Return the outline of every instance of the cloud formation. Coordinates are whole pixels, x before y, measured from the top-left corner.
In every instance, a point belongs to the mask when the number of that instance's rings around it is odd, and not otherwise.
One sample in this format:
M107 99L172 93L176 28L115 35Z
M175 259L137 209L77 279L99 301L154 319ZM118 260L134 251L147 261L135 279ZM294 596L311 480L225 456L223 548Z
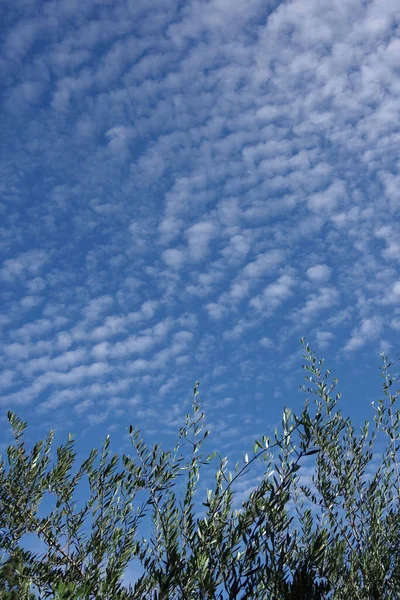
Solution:
M194 0L190 2L122 2L31 0L7 9L0 58L3 77L0 225L0 321L1 347L0 404L4 407L24 406L31 418L57 418L66 423L84 421L87 426L118 425L135 409L144 426L152 430L158 417L168 430L189 405L187 392L198 378L206 385L211 416L216 422L226 410L235 414L235 426L246 437L264 421L258 399L269 385L272 397L279 398L285 385L290 386L293 357L302 334L329 356L362 361L378 347L395 347L400 320L399 259L400 255L398 146L399 136L398 6L393 0L355 1L302 0L234 3L223 0Z

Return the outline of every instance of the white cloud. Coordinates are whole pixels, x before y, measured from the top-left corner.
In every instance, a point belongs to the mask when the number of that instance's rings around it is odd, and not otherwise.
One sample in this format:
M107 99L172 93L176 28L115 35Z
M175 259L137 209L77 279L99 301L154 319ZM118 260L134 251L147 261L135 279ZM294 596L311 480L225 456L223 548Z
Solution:
M101 314L108 311L112 306L115 300L109 295L105 295L94 299L89 302L87 306L83 309L82 314L86 319L95 321L99 318Z
M207 311L209 316L213 319L218 320L222 318L225 312L225 308L224 306L214 302L213 302L206 304L206 309Z
M118 125L111 128L107 131L105 135L109 138L108 146L113 153L118 154L125 154L128 150L128 145L129 141L132 137L133 133L131 129L122 125Z
M390 289L386 290L385 291L384 297L382 298L381 303L386 305L389 304L400 305L400 280L397 281L391 284Z
M107 420L109 414L108 411L102 411L101 413L97 413L97 414L93 413L89 414L87 418L90 426L95 426L99 425Z
M274 249L258 255L255 260L245 266L243 270L243 275L251 279L260 277L264 275L272 270L277 266L283 262L285 257L283 252L280 250Z
M154 398L176 368L180 374L167 393L178 394L193 384L193 366L212 388L214 368L223 355L227 370L215 388L215 401L238 396L251 420L253 402L269 377L272 390L278 360L264 337L264 318L270 318L280 359L292 351L299 334L310 335L329 354L333 345L355 350L384 335L386 344L395 344L399 318L397 276L400 241L397 220L400 192L397 155L399 110L397 2L342 0L339 5L325 0L294 0L277 6L256 0L246 3L194 0L191 4L155 3L150 20L145 1L103 3L100 12L92 1L40 5L31 0L6 25L0 66L6 82L2 142L6 150L1 173L0 291L2 307L0 356L7 376L0 380L2 405L46 402L68 418L90 413L93 425L109 411L104 427L118 422L121 398L132 390L110 391L107 386L128 378L141 398ZM162 402L143 411L143 419L163 419L167 409ZM53 27L60 17L70 23L68 30ZM96 363L104 365L104 372L89 369ZM95 398L96 406L81 404Z
M277 266L281 264L284 260L284 252L277 250L271 250L266 252L260 253L256 256L254 260L248 263L242 269L232 282L229 290L219 296L218 303L221 307L226 306L220 310L228 310L228 305L235 305L250 295L253 287L266 275L274 272Z
M274 283L267 285L261 294L255 297L250 300L250 306L260 311L264 311L268 313L272 312L283 302L293 294L293 288L296 282L293 276L288 274L284 274L277 279Z
M205 257L209 250L209 242L215 233L215 227L213 223L209 222L199 222L189 228L186 232L186 236L190 255L193 260L198 261Z
M225 257L230 261L239 259L243 259L248 253L251 246L251 242L248 235L246 236L242 234L237 234L232 237L229 242L227 246L223 249L221 253Z
M29 354L29 346L27 345L22 344L18 343L12 343L10 344L4 348L4 353L7 355L11 357L23 359L28 358Z
M316 293L310 295L304 305L293 311L292 318L297 327L303 327L313 319L319 316L320 312L328 309L338 304L339 300L339 293L335 288L329 287L324 287Z
M175 248L165 250L162 254L162 258L166 265L171 268L178 270L182 267L185 261L185 256L184 252Z
M346 187L344 181L334 181L328 188L320 192L311 195L308 200L308 203L311 209L315 211L332 212L340 201L345 199L346 195Z
M311 267L307 269L306 273L308 278L314 283L324 283L330 279L331 273L331 269L327 265L323 264L319 264Z
M67 371L72 366L76 364L85 362L87 355L85 350L81 349L77 349L72 351L66 352L54 358L50 358L47 356L39 357L41 358L32 359L25 364L24 370L29 374L33 374L38 372L55 371Z
M65 350L69 348L73 342L72 336L67 332L62 332L58 334L57 339L57 347L61 350Z
M42 392L52 386L63 386L67 388L73 388L87 379L96 378L97 380L107 375L110 371L110 367L105 362L97 362L87 365L81 365L73 368L66 372L48 371L37 377L31 385L27 386L21 391L14 392L8 395L0 397L0 404L4 405L16 404L27 404L42 394ZM40 404L40 410L44 411L62 404L65 400L72 401L80 394L79 390L70 389L66 389L52 396L49 400Z
M0 387L2 388L6 388L11 386L14 384L16 375L15 372L10 369L8 369L3 371L0 375Z
M105 318L103 323L92 330L90 334L90 338L96 341L112 337L127 331L133 326L146 320L150 319L154 316L158 303L154 301L145 301L142 305L139 311L131 312L122 316L109 316Z
M218 270L211 270L210 272L202 273L197 273L194 279L194 283L187 286L186 290L189 294L200 297L204 297L211 294L214 290L216 285L220 283L223 278L223 273Z
M316 339L318 346L322 349L328 348L331 342L335 337L333 333L328 331L318 331L316 334Z
M41 292L46 288L47 284L47 282L41 277L35 277L27 282L26 286L28 291L32 294L37 294Z
M159 393L161 397L166 396L174 387L178 381L178 377L170 377L160 388L160 389Z
M270 338L264 336L264 337L261 338L259 342L261 346L265 348L269 348L273 347L274 343L273 342Z
M28 341L33 338L41 337L50 333L53 329L57 329L64 326L68 323L68 319L64 317L60 316L53 319L39 319L39 320L24 324L23 326L17 329L13 330L13 337L18 339Z
M33 250L22 253L16 258L8 259L4 261L0 270L0 279L10 282L17 279L31 275L37 275L48 260L47 252L41 251Z
M400 331L400 317L396 317L392 320L391 324L391 327L397 331Z
M41 21L37 19L31 22L23 22L21 23L11 31L7 37L5 44L5 48L6 54L13 58L22 58L31 46L40 32L41 28Z
M374 341L379 335L382 329L382 321L376 317L374 318L367 318L362 320L360 326L353 331L350 338L344 347L344 351L353 352L361 348L370 341Z
M250 293L251 287L251 280L247 279L238 280L233 282L229 291L229 296L231 300L235 302L240 300L244 298Z
M21 308L27 310L33 309L44 301L44 297L28 295L21 298L20 303L19 303Z
M254 329L258 324L257 320L252 319L248 320L244 319L240 319L234 326L231 330L226 330L223 334L223 338L230 341L238 339L243 338L245 333L249 330Z
M165 218L159 226L159 230L161 235L162 242L168 244L178 236L183 226L183 220L178 219L173 217L169 218Z
M91 409L94 405L94 404L93 400L89 399L87 399L79 403L74 406L74 411L79 417L84 414L87 410Z

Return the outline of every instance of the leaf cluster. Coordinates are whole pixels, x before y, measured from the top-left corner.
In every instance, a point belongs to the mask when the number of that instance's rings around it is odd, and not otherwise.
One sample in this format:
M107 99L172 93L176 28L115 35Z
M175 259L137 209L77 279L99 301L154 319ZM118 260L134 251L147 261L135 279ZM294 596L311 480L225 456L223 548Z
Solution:
M359 432L338 408L340 394L334 394L337 382L303 340L307 386L301 387L309 396L299 416L285 407L281 425L272 438L262 437L231 473L226 457L205 454L202 447L208 435L199 401L199 383L194 384L193 413L187 416L174 449L166 452L157 444L149 448L136 428L129 427L132 453L110 456L110 437L106 438L99 454L96 450L74 471L76 456L72 435L57 451L57 460L50 461L53 432L27 452L24 440L25 423L13 412L7 413L15 439L0 464L0 548L3 552L3 564L0 568L0 598L13 598L12 589L17 589L21 599L30 600L34 585L40 598L103 600L200 600L245 599L308 600L328 599L391 600L400 597L400 475L398 462L400 414L395 404L399 394L394 388L395 379L389 372L392 366L384 355L382 370L384 398L378 401L372 422L366 422ZM257 465L262 474L256 488L250 491L239 507L234 499L238 482ZM23 549L22 537L32 533L45 545L46 551L34 553ZM89 483L90 498L79 507L76 498L77 485L84 479ZM123 583L124 573L133 560L142 572L132 584ZM200 475L213 469L213 484L201 498ZM53 507L44 518L38 511L46 494L53 498ZM384 452L377 462L376 445L384 443ZM151 522L148 538L141 534Z

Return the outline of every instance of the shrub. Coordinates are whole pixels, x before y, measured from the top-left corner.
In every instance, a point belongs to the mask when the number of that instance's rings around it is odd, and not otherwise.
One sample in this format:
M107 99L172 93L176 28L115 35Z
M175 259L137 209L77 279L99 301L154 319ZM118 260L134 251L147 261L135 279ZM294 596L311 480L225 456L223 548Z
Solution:
M136 429L128 427L134 455L110 456L108 436L99 454L94 449L73 475L72 470L76 458L73 437L57 449L57 461L51 465L50 454L53 432L27 452L22 435L27 425L11 411L8 415L15 441L7 450L7 460L0 463L0 546L7 555L22 560L21 580L34 582L41 598L130 599L298 599L394 599L400 597L400 477L398 460L400 413L395 405L399 392L394 390L394 379L389 372L391 365L384 356L382 370L384 398L378 401L372 421L364 424L359 433L338 408L340 394L333 396L337 383L303 340L307 387L301 387L310 397L299 416L285 407L280 431L256 441L252 452L229 473L226 458L203 454L203 442L208 435L198 399L198 382L194 387L193 411L180 431L178 444L168 453L157 445L149 449ZM235 504L235 483L257 464L263 468L259 482L239 508ZM27 533L35 534L48 548L43 555L22 549L21 538ZM201 475L211 468L218 461L213 484L200 504L198 484ZM144 572L129 586L121 582L129 561L138 560ZM83 476L89 481L90 498L79 510L73 496ZM46 492L55 498L55 506L47 516L40 518L37 512ZM382 459L376 467L374 447L386 439ZM140 531L150 518L152 529L148 540L142 537ZM305 470L311 463L313 474L306 479ZM21 598L28 598L28 591L21 588Z

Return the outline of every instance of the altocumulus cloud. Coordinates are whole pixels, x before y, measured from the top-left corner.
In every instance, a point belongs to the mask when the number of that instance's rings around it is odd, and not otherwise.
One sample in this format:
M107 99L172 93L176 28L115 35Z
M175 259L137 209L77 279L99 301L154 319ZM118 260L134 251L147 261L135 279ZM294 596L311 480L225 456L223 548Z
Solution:
M398 146L400 142L399 9L396 0L313 0L229 2L222 0L127 2L17 0L3 9L0 69L3 76L0 229L1 358L0 403L4 409L17 407L39 427L45 422L69 428L122 428L128 419L159 436L157 419L167 435L187 410L194 381L201 379L211 426L224 432L224 443L237 447L266 428L281 412L280 397L299 382L289 373L299 358L298 339L303 334L333 362L342 356L360 371L370 372L378 348L395 348L400 324L399 259L400 255ZM269 389L272 402L262 402Z

